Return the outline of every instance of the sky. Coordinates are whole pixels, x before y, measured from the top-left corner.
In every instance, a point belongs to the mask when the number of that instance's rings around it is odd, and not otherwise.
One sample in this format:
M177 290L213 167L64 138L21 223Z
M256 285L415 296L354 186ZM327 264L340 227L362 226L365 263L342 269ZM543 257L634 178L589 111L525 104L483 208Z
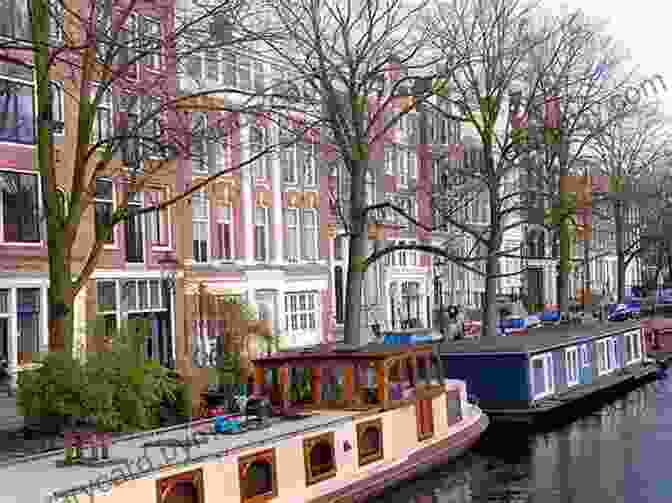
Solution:
M665 113L672 116L672 60L667 55L672 30L670 23L672 5L662 0L639 0L633 1L617 0L542 0L543 5L559 12L562 4L568 5L570 11L580 9L590 16L606 21L605 33L610 35L630 52L632 65L638 69L637 73L645 77L660 73L668 88L667 92L658 85L659 95L663 100Z

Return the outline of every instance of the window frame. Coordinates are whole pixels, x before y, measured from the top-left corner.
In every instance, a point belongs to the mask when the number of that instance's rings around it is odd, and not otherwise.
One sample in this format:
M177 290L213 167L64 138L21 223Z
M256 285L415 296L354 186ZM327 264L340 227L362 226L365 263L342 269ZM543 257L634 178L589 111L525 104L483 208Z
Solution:
M172 250L172 234L170 220L170 207L148 213L148 227L152 227L152 234L158 227L159 235L159 241L152 241L152 250ZM158 200L147 203L148 195L145 196L145 206L152 206L166 200L170 199L170 190L168 187L154 188L150 187L149 192L157 193L160 195Z
M37 122L36 117L37 108L35 86L34 78L30 81L26 79L3 75L0 75L0 81L4 81L30 88L32 124L32 139L29 141L21 141L20 138L18 125L18 121L15 120L14 128L15 138L0 138L0 144L5 143L15 145L24 145L33 146L37 145ZM13 94L11 96L17 96L19 95Z
M12 20L12 34L0 34L0 39L5 40L11 39L12 40L19 41L23 40L27 43L29 43L31 28L28 3L26 2L17 2L16 0L12 0L7 10L12 12L8 15L8 19ZM26 23L26 34L20 33L17 29L19 16L16 15L20 4L25 5ZM25 35L25 39L24 39L19 35Z
M624 354L625 365L631 365L638 362L642 361L643 357L642 350L642 336L641 332L637 331L637 332L626 333L624 340L626 351ZM627 348L633 349L630 360L625 360L625 355L627 355ZM637 351L633 351L636 347Z
M111 184L112 196L110 200L98 198L96 193L94 195L94 235L96 235L96 240L98 240L97 234L95 230L97 228L96 219L96 211L98 203L105 204L112 204L112 210L111 215L113 215L117 207L116 194L116 188L112 179L105 177L97 177L96 182L99 181ZM104 242L103 249L118 249L118 242L116 234L116 226L112 226L112 240L108 242Z
M140 215L135 217L137 220L137 225L136 229L139 229L141 250L142 254L142 260L138 261L129 261L129 252L128 226L131 221L130 217L126 220L125 233L126 248L125 253L125 262L135 264L145 264L147 260L146 251L144 245L145 233L146 229L144 228L146 223L144 218ZM140 192L137 193L137 200L132 200L130 193L128 198L127 207L130 211L131 206L141 209L144 207L144 194Z
M289 263L298 263L301 256L301 246L300 221L299 208L285 208L285 220L288 230L291 228L295 230L295 256L291 256L289 245L285 254L286 258ZM295 217L295 223L291 226L289 222L290 220L288 217L291 212ZM288 243L291 241L288 231L286 238Z
M18 241L9 241L5 240L5 222L6 218L4 208L4 190L0 189L0 243L4 246L37 247L43 246L45 242L45 230L40 217L43 213L43 198L42 193L43 191L41 178L38 173L31 171L15 169L10 167L3 167L0 171L0 178L4 172L15 174L16 176L26 175L35 176L37 185L37 206L39 241L28 241L24 242Z
M321 320L320 301L319 292L313 291L299 291L295 292L285 292L285 311L285 331L289 334L292 344L296 343L296 338L308 334L315 334L319 335L321 328ZM306 307L302 310L300 300L302 295L306 295ZM301 328L301 316L305 314L306 328ZM313 314L314 328L310 328L311 314ZM297 329L292 328L293 317L295 317ZM313 309L310 308L311 301L309 300L312 296ZM293 304L297 309L291 310ZM291 302L294 297L295 303Z
M219 209L224 208L228 210L227 214L223 218L219 216L214 220L217 227L218 234L217 238L220 242L218 243L221 255L220 259L226 261L232 261L236 258L234 225L233 210L233 204L224 205L220 204ZM230 250L229 256L224 256L224 244L221 240L221 236L224 232L227 224L229 227L228 232L229 236Z
M332 431L303 439L303 445L304 465L306 477L306 486L311 486L332 478L336 476L338 470L335 455L335 433ZM319 474L313 474L313 466L311 462L311 456L312 450L320 444L327 444L331 452L331 466L329 470Z
M164 503L165 499L164 495L166 488L172 481L179 482L189 482L197 489L197 503L204 503L205 497L205 490L203 474L203 467L185 472L181 472L167 477L160 478L156 480L156 491L157 497L156 501L159 503Z
M143 50L147 51L147 46L152 47L156 42L157 46L157 52L151 51L142 58L142 62L145 69L155 73L160 73L163 69L163 57L161 44L162 28L162 23L160 18L154 16L142 15L138 15L136 22L139 21L142 27L140 31L142 35L142 44L146 46ZM149 29L149 26L158 27L158 33L152 34Z
M250 153L252 157L263 152L267 145L267 138L266 129L255 125L251 125L249 131L249 135ZM254 163L253 170L255 181L267 180L270 176L269 164L265 161L267 156L260 156ZM253 140L253 135L256 136Z
M260 263L267 263L270 259L270 252L269 247L270 243L269 228L270 227L269 208L258 206L254 206L254 261ZM263 227L264 247L264 257L260 259L260 254L257 253L258 249L257 238L257 227ZM259 225L257 217L259 215L258 211L263 211L263 225Z
M194 133L199 127L203 126L203 131L207 130L207 114L203 112L192 112L190 119L191 136L190 140L191 148L190 156L192 177L201 177L210 175L208 142L206 136L198 135ZM195 154L194 146L197 142L201 144L202 150Z
M564 353L564 359L566 375L566 381L568 387L574 386L579 384L579 358L577 345L567 348L566 347ZM573 368L570 368L571 358L572 354L574 359L574 364ZM570 372L571 369L573 372ZM573 377L571 374L573 373Z
M305 208L301 212L302 231L300 240L301 244L301 256L303 260L310 262L316 262L319 258L319 214L317 210ZM312 215L314 219L314 224L311 226L308 225L308 220L307 215ZM313 237L312 242L308 242L310 235L308 231L309 230L313 232ZM310 255L309 251L312 252L312 258Z
M298 146L294 144L281 149L279 155L280 168L282 173L282 180L285 185L298 185ZM283 165L283 156L287 154L287 165L290 169L289 170L285 169L285 165ZM288 179L286 176L287 172L293 175L292 179Z
M238 468L241 503L263 503L277 497L278 493L277 460L275 447L243 456L238 458ZM270 463L272 471L272 490L267 493L250 496L246 496L245 474L249 468L253 463L258 461L262 461Z
M95 145L103 139L109 139L113 137L115 133L114 122L114 102L112 90L109 86L108 89L102 94L100 102L96 106L96 110L91 129L91 139L92 145ZM100 137L99 124L99 110L105 110L109 111L109 124L107 124L108 130L106 137L102 138ZM106 84L103 83L94 82L96 83L91 83L91 100L95 100L97 94L100 87ZM97 148L104 148L102 145Z
M192 260L196 263L203 264L209 262L212 256L210 229L210 202L207 193L202 190L192 193L192 216L191 220L192 226ZM203 239L195 240L195 223L202 227L205 223L206 234L205 232L205 257L200 256L202 243ZM194 203L194 197L204 203L205 216L196 216L194 209L196 206ZM199 241L199 251L198 258L194 252L194 242ZM205 260L198 260L202 258Z
M553 373L553 368L552 353L541 353L543 354L538 354L531 357L529 365L532 387L533 394L532 399L534 401L544 398L551 395L555 392L555 381ZM534 363L539 360L543 361L542 366L544 378L544 391L535 393L534 384Z
M315 187L318 185L317 166L317 160L319 153L318 146L313 143L309 143L304 146L303 169L303 183L304 187Z
M384 440L383 433L382 418L377 418L375 419L361 422L356 425L357 441L358 465L360 468L384 459ZM379 432L380 443L379 448L375 453L363 455L361 449L363 436L369 428L374 428Z

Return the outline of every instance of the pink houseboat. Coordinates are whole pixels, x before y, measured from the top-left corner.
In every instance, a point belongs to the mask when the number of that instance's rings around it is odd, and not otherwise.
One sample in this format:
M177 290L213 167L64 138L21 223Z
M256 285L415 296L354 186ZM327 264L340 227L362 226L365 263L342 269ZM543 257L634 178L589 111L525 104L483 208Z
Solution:
M64 451L6 464L0 471L0 501L129 503L134 502L179 503L210 503L235 500L244 503L341 503L362 501L396 483L462 454L477 441L489 424L487 417L477 406L467 402L465 382L444 380L431 345L397 346L374 344L354 349L343 347L280 354L256 360L256 395L248 398L245 416L219 418L192 423L190 433L183 427L147 432L119 439L102 449L84 445L77 463L64 465Z

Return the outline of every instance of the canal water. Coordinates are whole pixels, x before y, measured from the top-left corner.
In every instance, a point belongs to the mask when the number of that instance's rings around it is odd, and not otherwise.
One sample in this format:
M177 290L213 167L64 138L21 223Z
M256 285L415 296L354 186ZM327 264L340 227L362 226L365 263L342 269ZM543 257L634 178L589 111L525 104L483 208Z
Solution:
M550 432L536 433L506 430L493 430L469 453L460 459L438 468L422 477L386 492L379 497L370 499L368 503L483 503L487 502L510 503L672 503L672 371L666 379L648 383L589 415Z

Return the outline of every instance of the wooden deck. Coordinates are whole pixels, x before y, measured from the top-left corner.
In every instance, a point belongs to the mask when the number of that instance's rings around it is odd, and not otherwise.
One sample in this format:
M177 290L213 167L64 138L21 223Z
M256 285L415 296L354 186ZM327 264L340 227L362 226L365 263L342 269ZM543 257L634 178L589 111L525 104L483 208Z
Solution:
M591 384L576 387L568 390L563 393L538 401L532 407L516 409L484 409L485 413L489 415L493 421L504 422L520 422L530 424L535 423L543 418L547 419L552 415L558 415L567 411L567 407L572 406L576 407L583 404L586 399L618 392L626 387L635 385L642 381L654 378L658 369L656 364L646 363L626 369L622 369ZM598 401L591 401L591 406L598 405Z

